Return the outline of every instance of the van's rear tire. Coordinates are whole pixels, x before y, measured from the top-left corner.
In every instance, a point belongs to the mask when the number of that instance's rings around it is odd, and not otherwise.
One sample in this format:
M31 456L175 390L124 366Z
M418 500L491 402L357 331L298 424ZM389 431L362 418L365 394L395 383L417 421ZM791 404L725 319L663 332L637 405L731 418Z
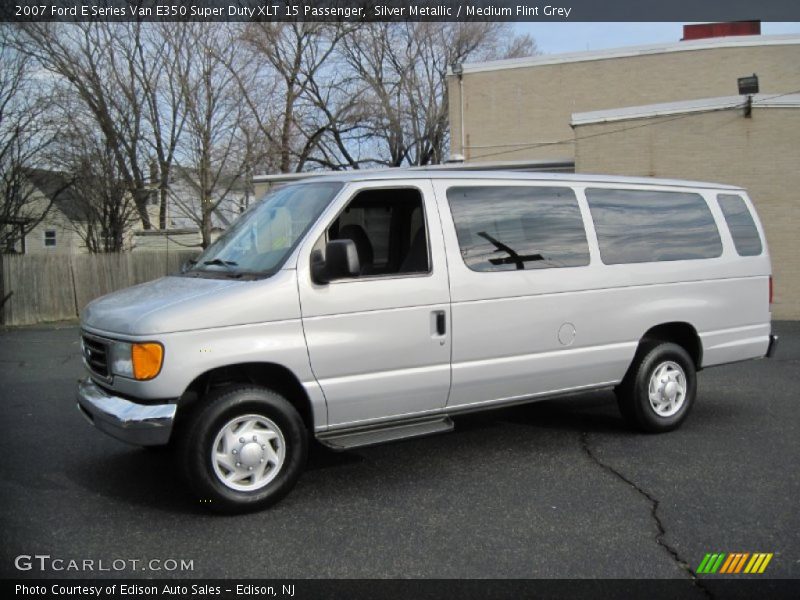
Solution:
M656 433L674 430L686 419L695 401L697 385L694 363L686 350L677 344L665 342L653 342L640 348L628 372L616 391L619 408L624 418L635 428L645 432Z
M265 388L254 386L234 386L212 392L203 404L197 407L184 426L179 444L178 457L181 469L198 502L203 506L218 512L238 513L262 509L273 504L285 496L294 486L305 465L307 455L308 437L307 429L296 409L282 396Z

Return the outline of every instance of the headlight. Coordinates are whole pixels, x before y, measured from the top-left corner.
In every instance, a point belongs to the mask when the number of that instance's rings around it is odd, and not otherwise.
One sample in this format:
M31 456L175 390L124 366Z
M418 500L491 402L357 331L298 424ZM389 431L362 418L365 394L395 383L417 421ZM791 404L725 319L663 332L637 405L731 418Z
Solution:
M149 380L158 375L161 369L163 360L163 346L159 343L154 342L140 343L115 342L109 344L111 372L115 375L141 380Z

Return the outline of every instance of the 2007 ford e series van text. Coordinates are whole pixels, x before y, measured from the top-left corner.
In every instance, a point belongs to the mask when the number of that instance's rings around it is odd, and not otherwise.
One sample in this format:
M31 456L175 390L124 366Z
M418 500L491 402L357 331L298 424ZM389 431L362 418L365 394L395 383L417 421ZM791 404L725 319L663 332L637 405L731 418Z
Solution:
M183 472L195 493L215 510L233 512L261 508L277 501L291 489L304 466L310 436L333 449L345 449L451 430L451 415L590 390L614 388L623 416L638 429L658 433L679 427L696 400L696 372L705 367L771 355L776 338L770 334L771 266L763 231L746 191L736 187L680 181L545 174L408 170L319 176L271 191L181 273L114 293L90 303L82 313L82 349L89 376L78 388L78 406L99 430L139 446L174 443Z

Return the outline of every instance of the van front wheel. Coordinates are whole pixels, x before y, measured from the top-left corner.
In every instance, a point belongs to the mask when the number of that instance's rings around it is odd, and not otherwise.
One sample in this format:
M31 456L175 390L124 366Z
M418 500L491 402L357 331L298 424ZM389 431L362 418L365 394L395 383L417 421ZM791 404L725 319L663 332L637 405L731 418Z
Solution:
M219 512L234 513L261 509L277 502L291 490L304 467L307 454L307 432L301 417L292 405L280 395L265 388L249 386L237 386L214 392L186 423L180 456L183 471L191 488L202 505Z
M678 428L690 411L696 397L696 374L693 361L684 348L674 343L657 343L640 349L628 373L616 391L620 410L624 417L636 428L647 432L665 432Z

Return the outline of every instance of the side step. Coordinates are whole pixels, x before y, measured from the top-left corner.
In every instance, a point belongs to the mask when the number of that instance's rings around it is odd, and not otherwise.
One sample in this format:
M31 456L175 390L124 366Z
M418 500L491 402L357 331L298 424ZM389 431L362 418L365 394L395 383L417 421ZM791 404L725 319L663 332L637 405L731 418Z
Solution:
M341 451L362 447L371 446L393 441L397 441L451 431L454 426L453 421L448 416L428 419L356 430L351 430L343 432L331 432L317 437L320 443L334 450Z

